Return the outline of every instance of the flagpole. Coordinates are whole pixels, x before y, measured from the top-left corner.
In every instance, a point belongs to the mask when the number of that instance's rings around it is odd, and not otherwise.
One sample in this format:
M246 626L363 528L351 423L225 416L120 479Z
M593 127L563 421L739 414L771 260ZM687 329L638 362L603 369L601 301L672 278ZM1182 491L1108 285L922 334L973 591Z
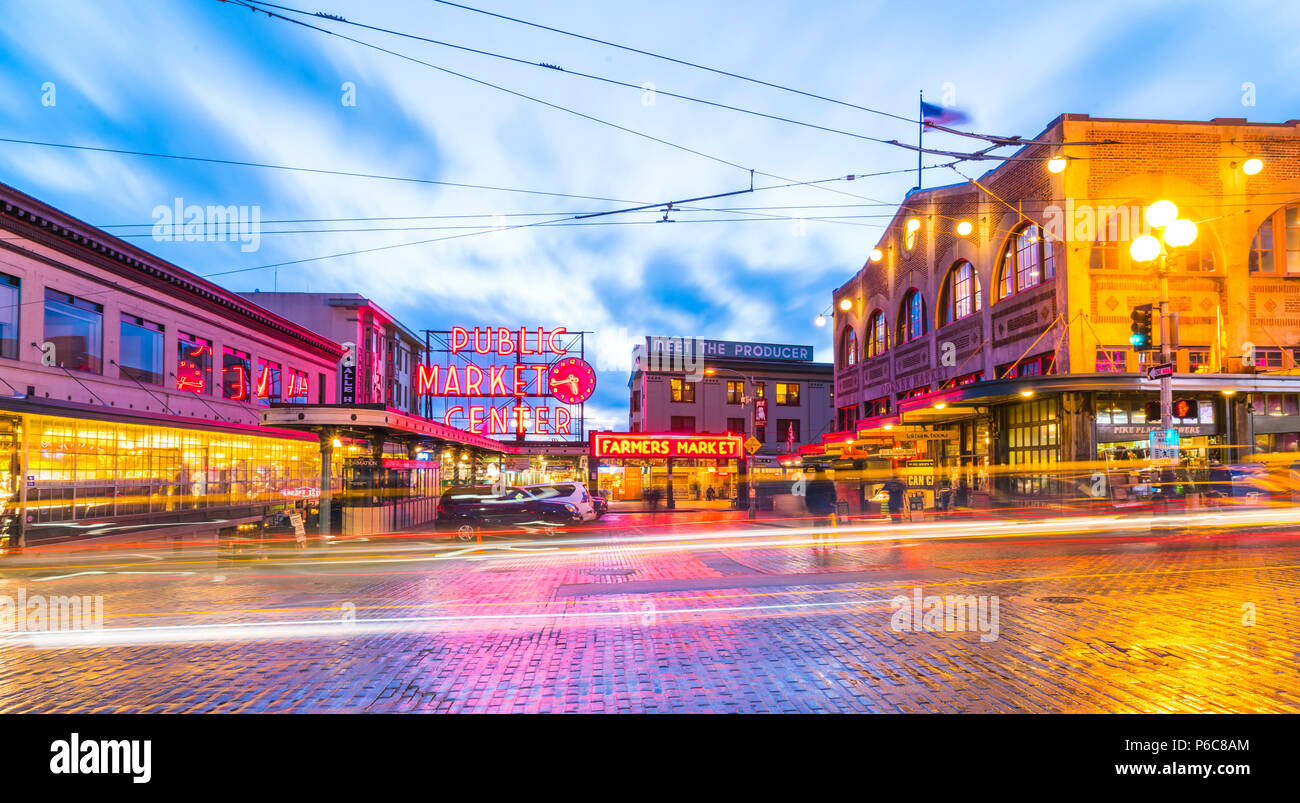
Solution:
M918 107L918 122L917 183L916 188L919 192L922 186L922 156L924 121L923 94L923 90L918 90L918 96L919 100Z

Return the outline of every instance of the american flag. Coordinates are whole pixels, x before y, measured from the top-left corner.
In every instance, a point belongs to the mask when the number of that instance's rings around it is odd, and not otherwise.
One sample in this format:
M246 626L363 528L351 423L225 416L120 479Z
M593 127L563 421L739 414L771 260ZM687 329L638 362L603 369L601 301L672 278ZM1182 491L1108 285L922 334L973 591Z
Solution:
M787 431L787 453L793 453L795 438L793 430L793 423L789 423Z

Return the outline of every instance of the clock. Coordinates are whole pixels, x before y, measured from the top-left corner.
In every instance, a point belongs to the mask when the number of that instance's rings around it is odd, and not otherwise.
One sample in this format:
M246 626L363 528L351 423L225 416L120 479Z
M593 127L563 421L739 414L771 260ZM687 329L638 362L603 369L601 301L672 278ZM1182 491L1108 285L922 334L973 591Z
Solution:
M565 404L576 404L584 402L594 393L596 379L593 367L583 359L572 357L567 357L560 360L551 367L548 378L548 388L552 397Z

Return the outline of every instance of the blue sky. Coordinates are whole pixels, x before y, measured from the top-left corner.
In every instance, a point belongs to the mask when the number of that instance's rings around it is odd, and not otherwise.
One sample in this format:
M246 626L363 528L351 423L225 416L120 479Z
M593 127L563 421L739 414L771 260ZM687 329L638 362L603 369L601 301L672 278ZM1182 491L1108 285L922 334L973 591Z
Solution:
M652 202L745 189L748 173L381 52L215 0L9 2L0 36L0 136ZM1063 111L1106 116L1203 119L1219 116L1278 122L1300 116L1300 13L1274 4L1170 2L1007 3L789 2L533 3L473 0L467 4L905 115L915 114L918 89L937 102L948 92L972 117L971 130L1032 136ZM699 204L711 208L762 207L764 215L878 215L804 224L731 212L677 212L675 224L651 224L661 211L601 218L610 225L509 230L214 278L232 289L355 291L367 294L414 329L480 324L565 326L592 331L621 358L631 337L659 334L814 344L820 359L830 360L830 333L812 321L862 262L915 175L902 174L829 185L856 197L810 187L762 191ZM604 210L619 203L217 165L0 143L0 180L97 225L153 223L153 208L175 203L257 205L263 221L497 214L505 225ZM881 144L762 119L630 89L315 19L314 24L772 175L800 181L913 167L915 154ZM916 126L422 0L321 1L300 5L283 4L477 48L887 139L914 141ZM466 229L269 234L252 253L233 243L158 243L141 227L109 229L202 275L463 233ZM602 372L589 426L626 425L626 366ZM263 225L263 230L493 225L493 217ZM926 144L961 149L971 141L934 135ZM957 175L934 170L926 185L953 183ZM823 204L862 204L837 209L772 209ZM1245 82L1255 85L1255 106L1242 105ZM343 84L355 85L355 106L343 104ZM687 223L692 218L732 218L726 223ZM759 176L759 187L785 182Z

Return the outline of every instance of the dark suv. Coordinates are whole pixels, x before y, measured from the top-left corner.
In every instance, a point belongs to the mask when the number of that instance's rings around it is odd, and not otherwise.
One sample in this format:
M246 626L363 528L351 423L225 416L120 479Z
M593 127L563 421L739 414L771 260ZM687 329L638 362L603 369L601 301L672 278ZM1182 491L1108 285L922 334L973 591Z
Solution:
M461 541L471 541L484 529L496 531L517 529L532 532L560 527L581 521L581 516L577 507L570 503L539 499L521 488L509 487L500 492L490 486L453 487L445 491L439 501L435 528L440 531L453 531Z

